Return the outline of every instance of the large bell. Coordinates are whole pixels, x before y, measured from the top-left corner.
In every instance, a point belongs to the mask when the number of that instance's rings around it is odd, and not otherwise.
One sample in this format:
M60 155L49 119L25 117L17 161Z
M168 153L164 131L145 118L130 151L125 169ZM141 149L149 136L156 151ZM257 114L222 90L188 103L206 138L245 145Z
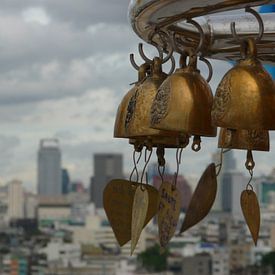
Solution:
M138 81L126 94L123 98L117 110L116 118L114 128L114 137L119 138L128 138L128 137L125 130L125 124L128 119L127 115L129 111L134 112L135 105L134 102L134 98L137 92L139 87L146 76L146 72L148 71L149 65L150 64L145 63L139 67L138 76Z
M220 148L237 149L246 150L269 151L270 147L269 138L269 134L267 130L240 130L221 128L220 131L219 136L218 147Z
M158 90L158 92L153 102L151 110L151 126L156 129L160 129L170 131L175 131L187 133L191 135L202 136L216 136L217 131L216 128L211 125L211 111L213 100L213 96L210 87L207 82L200 74L196 67L197 63L197 59L195 56L191 56L188 66L179 69L165 80Z
M275 87L271 77L263 67L260 62L256 57L257 53L256 48L255 41L251 38L245 41L244 41L241 47L245 57L224 76L217 89L214 99L212 114L212 120L215 125L220 127L234 129L261 130L261 129L270 130L275 130Z

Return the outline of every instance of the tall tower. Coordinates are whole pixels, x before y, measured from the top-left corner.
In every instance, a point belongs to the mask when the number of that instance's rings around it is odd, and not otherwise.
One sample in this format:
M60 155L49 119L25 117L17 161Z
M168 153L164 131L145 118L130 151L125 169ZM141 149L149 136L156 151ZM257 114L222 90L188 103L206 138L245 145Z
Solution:
M14 180L8 183L8 216L9 220L16 219L20 219L24 218L24 192L22 184L22 182L17 180Z
M38 194L45 196L54 196L62 194L62 181L61 158L61 152L59 147L59 143L57 139L42 139L40 142L40 147L38 153Z
M94 176L91 182L91 201L95 203L96 208L103 208L103 191L106 185L110 180L118 178L122 179L124 178L123 173L123 158L121 154L94 154Z

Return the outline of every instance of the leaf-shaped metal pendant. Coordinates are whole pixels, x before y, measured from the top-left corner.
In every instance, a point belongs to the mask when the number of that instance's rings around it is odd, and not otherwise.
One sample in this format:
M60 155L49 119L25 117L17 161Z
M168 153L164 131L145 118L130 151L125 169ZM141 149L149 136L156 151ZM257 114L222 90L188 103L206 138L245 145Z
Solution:
M249 229L253 239L255 245L257 245L258 235L259 237L260 221L260 209L257 197L254 191L250 190L244 190L241 195L240 200L242 210L244 217Z
M216 195L217 191L217 183L215 163L211 163L206 169L201 177L192 197L188 208L185 217L184 221L180 230L180 234L181 233L200 222L210 211L215 200Z
M107 184L104 190L103 197L103 205L108 219L113 230L115 236L120 246L122 246L131 240L131 232L132 210L134 197L136 189L141 183L132 182L127 180L118 179L114 179ZM159 198L159 194L156 188L149 185L145 185L149 195L149 205L145 222L144 226L156 215L158 208Z
M135 248L139 239L141 233L144 226L145 221L147 213L149 202L149 198L148 194L147 189L141 185L136 189L133 202L132 214L131 231L131 255L132 255Z
M159 238L161 247L166 247L168 243L173 236L175 232L177 225L180 213L181 205L181 195L177 188L169 182L163 182L159 188L160 198L158 217Z

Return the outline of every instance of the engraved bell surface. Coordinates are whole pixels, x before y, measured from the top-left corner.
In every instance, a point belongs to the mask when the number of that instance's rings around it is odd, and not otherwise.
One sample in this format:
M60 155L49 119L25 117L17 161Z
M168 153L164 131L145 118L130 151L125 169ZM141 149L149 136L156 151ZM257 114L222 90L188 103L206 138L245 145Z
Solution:
M259 129L271 130L275 130L275 87L271 77L256 58L256 47L253 39L246 40L246 45L244 49L246 57L230 70L223 78L218 86L214 100L212 115L212 120L215 125L220 127L234 129L261 130Z
M219 136L218 147L220 148L235 149L248 150L265 151L269 151L270 149L270 143L269 134L267 130L238 130L222 128L220 130Z
M126 138L128 137L126 133L125 126L129 118L127 116L127 112L128 114L130 108L133 113L134 106L135 107L133 103L133 99L135 96L139 87L146 76L146 72L148 68L149 65L145 63L145 64L141 65L139 69L138 76L138 81L133 88L131 88L123 98L117 110L116 118L114 128L114 137L119 138Z
M151 108L151 125L153 128L172 131L184 132L193 135L207 136L214 137L217 132L216 127L213 127L211 123L211 111L213 100L213 96L209 85L196 68L196 57L191 57L190 64L184 68L177 69L176 72L167 78L160 87Z
M125 132L127 137L133 139L137 142L156 147L160 144L164 145L171 148L183 146L188 143L189 136L188 135L173 131L165 131L151 128L150 119L151 106L154 99L156 95L158 89L161 84L167 76L167 74L163 73L161 67L161 62L160 58L155 57L153 61L152 67L152 71L142 84L138 86L136 92L132 96L129 102L133 105L129 109L130 103L127 110L125 126Z

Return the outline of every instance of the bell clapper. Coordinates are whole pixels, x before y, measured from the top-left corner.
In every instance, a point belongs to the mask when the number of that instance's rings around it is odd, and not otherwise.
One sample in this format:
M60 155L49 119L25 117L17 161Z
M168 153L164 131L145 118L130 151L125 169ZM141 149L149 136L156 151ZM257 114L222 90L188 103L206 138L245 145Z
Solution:
M245 165L250 175L250 178L246 186L246 190L248 191L250 190L254 191L253 186L252 187L251 182L253 178L253 170L255 166L255 163L253 157L252 150L247 150L247 157Z
M166 161L164 156L165 154L165 149L163 145L158 145L156 151L157 156L158 160L158 169L159 175L161 178L162 184L164 180L165 167Z
M196 152L200 151L201 149L201 137L196 135L193 137L193 139L192 150Z

